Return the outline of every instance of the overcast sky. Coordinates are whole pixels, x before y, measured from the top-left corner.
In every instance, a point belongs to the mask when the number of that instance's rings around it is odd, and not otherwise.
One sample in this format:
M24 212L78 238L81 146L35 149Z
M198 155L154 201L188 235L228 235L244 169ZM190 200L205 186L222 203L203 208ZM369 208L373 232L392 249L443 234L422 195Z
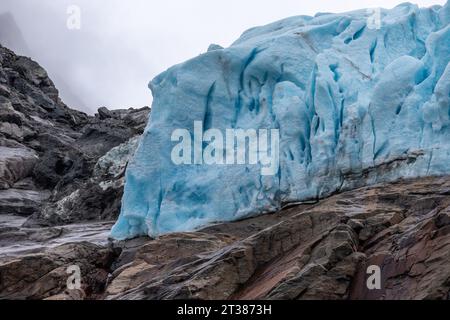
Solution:
M62 97L70 107L93 113L98 107L105 106L112 108L140 107L151 104L152 99L147 84L155 76L173 65L184 61L205 51L210 43L228 46L250 27L266 24L285 17L304 14L313 15L318 12L343 12L357 9L378 7L391 8L404 1L387 0L225 0L43 0L0 0L0 12L11 12L27 44L31 57L45 67L61 92ZM81 11L81 30L71 30L67 29L67 10L70 5L77 5ZM415 0L419 6L430 6L436 4L444 4L446 0Z

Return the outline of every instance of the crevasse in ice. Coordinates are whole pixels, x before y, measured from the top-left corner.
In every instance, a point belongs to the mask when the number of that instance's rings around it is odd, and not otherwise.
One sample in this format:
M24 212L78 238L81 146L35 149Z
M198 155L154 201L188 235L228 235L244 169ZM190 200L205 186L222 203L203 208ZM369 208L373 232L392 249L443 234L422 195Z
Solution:
M216 222L234 220L277 210L286 203L317 199L339 191L380 182L404 178L450 173L450 4L421 9L411 4L402 4L390 10L363 10L339 14L318 14L314 17L298 16L248 30L227 49L213 44L206 53L169 69L155 78L149 85L154 97L150 120L134 157L128 166L121 215L112 230L112 238L123 239L144 235L156 236L170 232L192 230ZM279 129L279 170L273 175L262 175L259 165L175 165L170 156L176 143L170 139L175 129L184 128L193 133L195 121L201 121L204 129L215 128L224 131L229 128Z

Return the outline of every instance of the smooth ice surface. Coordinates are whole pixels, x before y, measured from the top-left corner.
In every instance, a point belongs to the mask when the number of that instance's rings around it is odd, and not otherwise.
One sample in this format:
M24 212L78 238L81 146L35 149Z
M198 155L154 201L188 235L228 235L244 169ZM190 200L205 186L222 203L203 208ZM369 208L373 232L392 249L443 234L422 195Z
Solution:
M191 60L171 68L154 79L150 84L154 99L150 120L134 158L127 169L125 190L121 215L112 230L112 236L118 240L147 234L153 236L176 231L188 231L214 222L234 220L276 210L286 203L320 198L338 191L403 177L412 177L450 173L450 26L450 6L448 2L444 7L419 8L410 4L403 4L391 10L381 10L381 28L377 29L373 11L364 10L340 14L321 14L314 17L304 16L291 17L268 25L247 30L230 48L211 46L207 52ZM229 128L275 128L280 130L280 169L275 176L262 176L259 165L175 165L171 160L171 152L176 142L170 141L173 130L183 127L193 132L194 121L202 121L204 129L217 128L224 131Z

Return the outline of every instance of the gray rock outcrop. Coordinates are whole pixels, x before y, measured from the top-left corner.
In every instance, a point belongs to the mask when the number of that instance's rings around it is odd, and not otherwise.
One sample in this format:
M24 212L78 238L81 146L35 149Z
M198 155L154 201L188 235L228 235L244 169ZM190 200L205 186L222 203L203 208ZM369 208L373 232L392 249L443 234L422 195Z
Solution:
M0 214L17 214L30 216L27 226L52 225L88 220L114 219L118 214L123 185L122 175L94 174L94 169L98 161L113 148L123 144L131 147L122 147L121 152L128 152L132 154L139 135L143 132L149 114L150 108L115 110L111 111L104 107L100 108L97 115L91 116L69 108L60 100L58 91L44 69L31 59L17 55L7 48L0 46ZM124 170L128 157L122 153L121 158L125 163L121 162L115 170ZM101 165L108 161L101 161Z

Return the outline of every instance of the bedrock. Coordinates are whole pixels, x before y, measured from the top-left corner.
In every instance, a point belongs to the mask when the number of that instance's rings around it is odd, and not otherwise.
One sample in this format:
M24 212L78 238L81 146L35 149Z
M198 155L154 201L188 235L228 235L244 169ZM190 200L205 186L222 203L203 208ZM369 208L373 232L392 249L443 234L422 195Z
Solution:
M450 25L450 4L421 9L411 4L403 4L391 10L363 10L340 14L318 14L314 17L298 16L248 30L227 49L212 45L208 52L168 70L155 78L149 85L154 97L151 117L137 151L127 169L125 190L120 217L112 231L113 238L124 239L144 235L156 236L171 232L192 230L218 221L230 221L278 210L288 203L315 200L343 190L395 179L446 174L450 173ZM170 140L175 129L187 129L194 136L194 121L202 121L204 131L214 128L224 132L228 129L278 129L280 137L279 148L279 168L274 175L261 175L260 164L221 165L187 164L175 165L170 156L177 142Z

